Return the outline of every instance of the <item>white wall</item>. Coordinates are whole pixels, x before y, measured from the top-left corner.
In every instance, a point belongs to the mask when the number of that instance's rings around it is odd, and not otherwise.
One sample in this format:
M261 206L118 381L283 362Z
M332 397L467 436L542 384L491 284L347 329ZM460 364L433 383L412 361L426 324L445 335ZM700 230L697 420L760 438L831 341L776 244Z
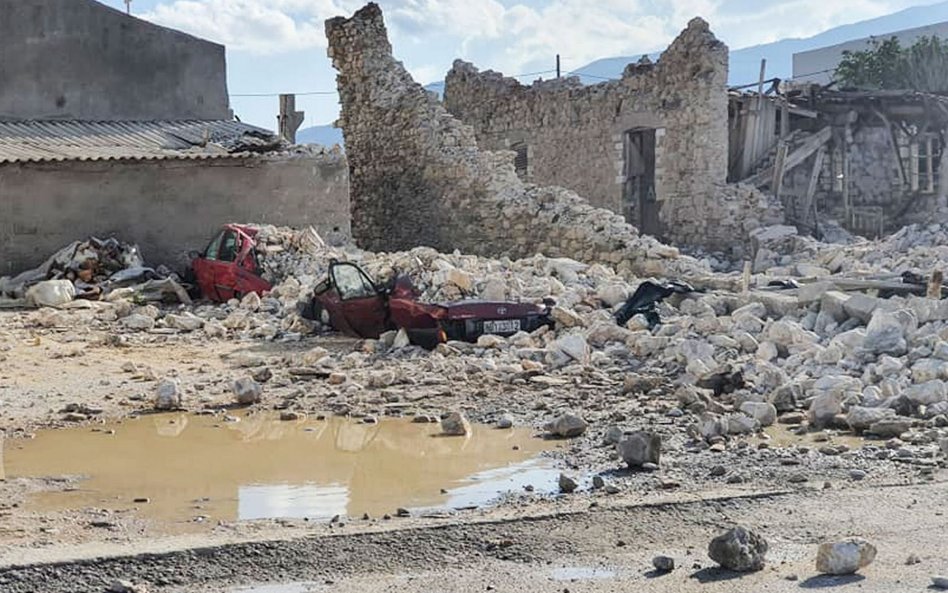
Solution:
M834 72L841 60L844 51L857 51L869 49L869 42L871 38L867 37L839 44L809 51L793 54L793 78L795 82L806 82L822 84L827 84L833 80ZM918 38L925 36L935 36L948 40L948 22L942 22L926 26L889 33L877 36L880 40L894 36L899 39L903 47L912 45Z

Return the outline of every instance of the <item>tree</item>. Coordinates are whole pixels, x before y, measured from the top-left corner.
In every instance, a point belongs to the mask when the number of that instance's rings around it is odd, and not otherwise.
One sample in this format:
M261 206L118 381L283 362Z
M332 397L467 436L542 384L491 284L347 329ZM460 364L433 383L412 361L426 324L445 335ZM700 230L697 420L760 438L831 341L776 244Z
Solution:
M869 49L858 51L844 51L842 60L836 70L836 78L843 86L863 89L912 90L940 93L948 93L948 43L934 36L919 38L911 47L903 48L896 37L880 40L872 37Z

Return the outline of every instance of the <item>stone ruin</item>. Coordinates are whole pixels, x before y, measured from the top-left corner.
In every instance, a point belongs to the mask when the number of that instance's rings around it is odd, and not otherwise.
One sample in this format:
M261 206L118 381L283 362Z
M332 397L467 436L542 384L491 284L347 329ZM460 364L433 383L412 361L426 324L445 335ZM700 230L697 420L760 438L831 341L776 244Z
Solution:
M401 63L394 59L380 8L372 2L348 18L339 17L326 21L330 57L339 73L337 79L342 107L339 124L344 134L350 169L353 236L362 248L378 251L401 250L424 244L445 252L455 250L486 256L519 258L541 253L551 257L567 256L582 261L612 264L621 273L668 276L687 275L701 268L695 260L679 256L678 250L640 233L616 213L594 207L571 190L526 184L516 175L511 151L479 151L473 128L452 116L438 100L412 79Z
M519 152L518 172L525 181L565 186L579 193L593 204L619 213L643 232L684 244L728 250L751 229L781 220L762 194L749 187L726 187L728 160L727 47L715 37L704 20L695 17L654 64L646 56L638 63L627 66L621 79L587 86L576 76L524 85L495 71L479 72L473 65L457 60L445 80L444 103L449 112L474 127L479 147L491 150L513 149Z
M337 79L342 106L339 124L343 128L350 168L353 236L363 249L391 251L425 244L443 251L460 250L478 255L524 257L537 253L611 264L621 271L644 275L675 275L695 265L680 258L677 250L641 234L616 212L595 207L571 190L527 184L514 171L514 152L479 150L475 129L451 115L442 103L412 79L401 63L394 59L380 8L372 2L348 18L339 17L326 21L330 57L339 73ZM780 219L765 196L751 187L726 185L726 98L721 71L726 71L726 48L712 37L703 21L695 20L676 43L689 47L703 42L712 46L704 62L677 75L675 88L698 87L687 95L655 94L654 102L677 103L690 120L703 119L707 133L692 137L686 133L666 135L663 147L679 161L702 162L690 181L679 174L663 175L663 185L673 189L664 208L665 236L684 243L741 253L748 231ZM701 105L715 104L716 109L684 108L701 94ZM621 103L619 90L613 93Z

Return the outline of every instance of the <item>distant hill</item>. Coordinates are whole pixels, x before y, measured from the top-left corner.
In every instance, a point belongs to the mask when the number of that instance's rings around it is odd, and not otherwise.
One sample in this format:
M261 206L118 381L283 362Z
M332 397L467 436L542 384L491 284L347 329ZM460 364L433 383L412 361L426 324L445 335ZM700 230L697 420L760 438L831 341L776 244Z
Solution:
M330 124L325 125L314 126L299 130L297 133L297 143L302 144L317 144L330 147L336 144L343 145L343 137L342 130L335 128Z
M885 16L833 28L812 37L802 39L794 38L730 51L729 66L729 84L735 86L753 83L758 79L761 57L767 60L767 77L791 78L792 72L792 54L871 36L879 36L905 29L923 26L948 20L948 0L933 5L913 7ZM599 59L577 70L582 81L587 84L601 82L603 78L619 78L628 63L638 61L641 55ZM655 60L659 54L650 54L651 59Z
M788 39L731 51L729 58L729 84L735 86L753 83L758 79L761 57L767 60L767 77L791 78L792 72L792 54L833 45L860 38L883 35L906 29L928 25L948 20L948 0L933 5L913 7L885 16L833 28L812 37ZM599 59L575 71L584 84L594 84L604 79L619 78L627 64L638 61L642 54ZM343 144L342 131L328 125L305 128L297 133L297 141L301 143L314 143L328 146ZM443 82L429 83L425 88L440 95L443 89ZM661 54L655 53L649 56L654 62Z
M314 126L298 130L297 134L297 143L302 144L317 144L329 147L337 144L344 148L344 142L342 130L334 127L330 124ZM440 97L443 90L443 81L438 81L424 86L428 90L437 93Z

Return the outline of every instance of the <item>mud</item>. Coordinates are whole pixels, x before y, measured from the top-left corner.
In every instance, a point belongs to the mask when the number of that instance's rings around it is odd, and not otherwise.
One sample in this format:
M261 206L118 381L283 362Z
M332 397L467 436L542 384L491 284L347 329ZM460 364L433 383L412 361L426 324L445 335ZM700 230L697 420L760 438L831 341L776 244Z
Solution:
M350 517L394 515L399 508L431 512L486 505L504 492L530 486L541 491L553 491L557 475L552 461L537 456L556 444L535 437L530 429L501 430L475 425L467 437L442 437L438 424L421 424L402 419L384 419L373 424L339 417L281 421L279 414L267 412L217 415L165 414L146 415L102 427L39 431L33 439L8 439L4 445L3 469L9 479L72 476L84 478L64 491L38 493L27 498L24 511L46 513L93 507L129 511L159 523L165 532L192 531L211 522L283 518L328 519L335 516Z

